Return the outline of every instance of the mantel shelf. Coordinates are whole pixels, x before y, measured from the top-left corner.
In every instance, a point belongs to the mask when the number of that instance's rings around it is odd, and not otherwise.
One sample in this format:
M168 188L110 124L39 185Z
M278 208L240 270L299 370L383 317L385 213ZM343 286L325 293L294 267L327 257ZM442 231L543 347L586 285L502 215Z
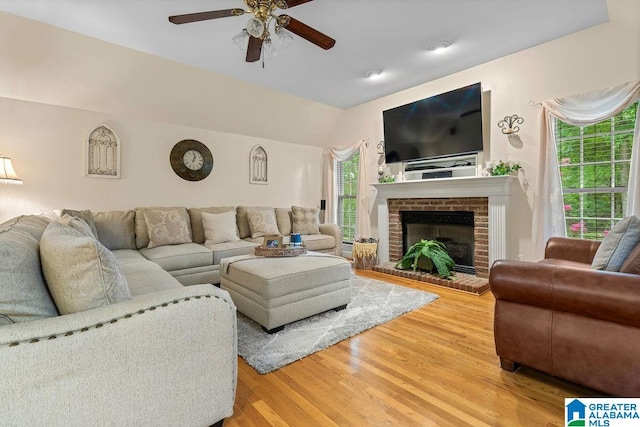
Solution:
M512 194L512 185L517 181L517 177L513 176L491 176L487 177L472 177L444 178L425 180L400 182L396 183L385 183L373 184L378 192L378 197L387 198L412 198L423 197L428 198L451 197L471 197L506 196Z

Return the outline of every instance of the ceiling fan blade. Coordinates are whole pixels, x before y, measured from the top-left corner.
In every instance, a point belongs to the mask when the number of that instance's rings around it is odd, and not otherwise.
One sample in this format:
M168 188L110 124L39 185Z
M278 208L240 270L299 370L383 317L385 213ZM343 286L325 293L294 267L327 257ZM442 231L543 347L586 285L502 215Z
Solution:
M261 56L261 53L263 41L262 39L250 36L248 44L246 59L246 62L255 62L259 60Z
M294 7L311 1L313 0L286 0L287 7L289 8Z
M288 23L284 27L289 31L326 50L330 49L335 45L336 41L330 37L311 27L287 15L280 15L280 17L284 17L284 19L288 19Z
M233 8L235 9L231 9L194 13L171 16L168 18L171 23L178 24L182 24L214 19L235 16L239 16L244 14L246 12L242 9Z

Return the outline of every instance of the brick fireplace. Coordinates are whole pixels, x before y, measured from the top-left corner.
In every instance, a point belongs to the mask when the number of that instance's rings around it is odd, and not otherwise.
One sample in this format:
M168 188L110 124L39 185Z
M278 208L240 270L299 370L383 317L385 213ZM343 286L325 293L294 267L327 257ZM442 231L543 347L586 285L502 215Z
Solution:
M403 254L401 211L471 211L474 215L474 260L477 277L484 278L488 277L490 265L497 259L514 259L513 254L508 249L511 243L507 240L509 200L515 185L519 181L514 177L505 176L501 177L472 177L411 181L394 183L376 184L377 193L374 213L377 217L379 243L378 248L378 257L381 264L400 259Z
M477 277L487 278L489 271L488 243L489 238L488 227L488 197L470 197L466 198L410 198L388 199L389 222L389 261L397 261L403 256L403 249L402 212L428 212L432 211L441 212L457 212L461 211L473 213L473 231L474 243L473 248L475 273Z

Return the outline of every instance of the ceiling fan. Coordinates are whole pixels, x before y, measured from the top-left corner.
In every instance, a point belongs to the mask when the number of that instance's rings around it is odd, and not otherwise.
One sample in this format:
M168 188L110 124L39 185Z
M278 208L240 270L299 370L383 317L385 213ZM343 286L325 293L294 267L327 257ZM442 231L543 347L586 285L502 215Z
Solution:
M269 27L274 22L274 30L277 35L281 35L283 28L326 50L332 48L335 44L335 40L328 36L286 14L276 16L274 12L277 8L282 10L312 1L313 0L243 0L248 10L238 8L170 16L169 21L175 24L182 24L227 17L238 16L248 13L253 15L249 20L246 27L238 36L234 37L234 42L244 47L244 42L248 38L246 62L255 62L259 60L264 50L266 54L273 49ZM287 36L291 39L290 35L283 34L282 37L286 40Z

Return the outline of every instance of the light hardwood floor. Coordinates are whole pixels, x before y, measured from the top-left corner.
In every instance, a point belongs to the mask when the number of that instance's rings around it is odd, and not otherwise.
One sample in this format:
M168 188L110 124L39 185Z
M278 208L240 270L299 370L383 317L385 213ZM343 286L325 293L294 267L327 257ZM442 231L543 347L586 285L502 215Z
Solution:
M260 375L239 357L239 378L234 415L225 422L225 426L418 426L564 426L564 397L597 396L596 392L524 367L514 374L502 370L495 352L493 338L493 297L490 292L479 296L369 271L357 271L361 275L435 293L441 296L437 301L266 375Z

